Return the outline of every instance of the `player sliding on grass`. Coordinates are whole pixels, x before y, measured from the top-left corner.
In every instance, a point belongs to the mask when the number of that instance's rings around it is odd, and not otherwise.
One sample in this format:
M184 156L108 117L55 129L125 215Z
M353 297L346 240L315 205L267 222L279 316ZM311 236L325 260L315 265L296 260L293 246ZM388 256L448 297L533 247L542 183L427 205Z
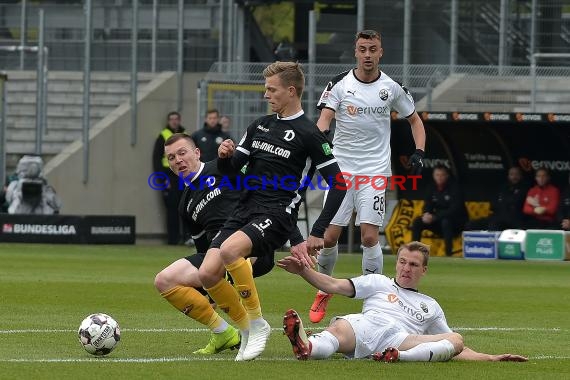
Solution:
M292 344L294 352L298 360L315 359L325 359L337 352L353 358L372 358L378 361L392 362L399 361L447 361L451 359L489 361L527 361L526 357L510 354L494 355L476 352L465 346L461 335L452 331L447 324L443 310L434 299L417 291L419 281L426 272L429 255L429 247L419 242L411 242L400 247L397 253L396 276L393 280L381 274L372 274L349 279L336 279L306 267L297 259L290 256L278 261L277 266L302 277L313 286L330 294L338 294L364 300L361 313L336 317L325 331L307 337L298 313L292 309L286 312L283 323L285 333Z
M186 315L209 328L212 332L209 343L205 347L193 352L197 354L214 354L225 350L239 347L240 341L239 332L225 321L214 309L209 301L198 276L198 272L213 237L220 229L230 213L238 203L239 193L231 183L221 186L222 174L218 171L216 161L204 163L200 162L200 152L190 136L181 133L172 135L165 143L165 155L173 172L184 177L187 182L180 204L179 211L183 219L188 222L195 244L197 253L174 262L157 274L154 285L164 298L177 309ZM273 267L274 261L272 250L258 259L253 258L248 264L253 263L253 277L267 274ZM292 254L300 250L305 250L303 237L296 228L290 238ZM223 178L235 180L232 176Z

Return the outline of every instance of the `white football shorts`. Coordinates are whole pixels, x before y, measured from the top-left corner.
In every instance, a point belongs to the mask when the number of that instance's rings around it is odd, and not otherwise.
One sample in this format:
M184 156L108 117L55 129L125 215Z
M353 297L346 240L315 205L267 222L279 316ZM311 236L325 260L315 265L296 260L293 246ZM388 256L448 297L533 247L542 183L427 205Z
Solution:
M386 201L385 197L387 182L387 177L356 176L352 175L345 177L345 183L341 185L348 188L344 199L339 209L329 224L345 227L343 226L347 226L351 218L353 211L356 211L356 216L355 225L359 226L361 223L365 223L382 227L385 213ZM324 199L326 203L327 192Z
M390 347L398 348L409 334L405 332L393 323L365 314L360 313L336 317L332 319L331 323L338 319L343 319L350 323L354 331L356 340L355 350L353 355L346 355L356 359L365 358L370 356L376 352L381 352Z

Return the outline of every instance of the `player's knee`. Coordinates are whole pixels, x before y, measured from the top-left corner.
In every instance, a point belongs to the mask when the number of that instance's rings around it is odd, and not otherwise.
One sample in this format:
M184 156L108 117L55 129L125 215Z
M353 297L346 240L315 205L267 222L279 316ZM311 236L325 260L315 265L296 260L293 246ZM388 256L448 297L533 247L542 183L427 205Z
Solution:
M323 237L324 243L324 247L329 248L334 247L338 242L340 236L336 231L336 229L330 228L330 227L325 230L325 233Z
M221 278L220 278L219 274L212 271L207 269L208 268L201 267L198 271L198 277L204 288L210 288L217 284Z
M371 247L375 246L378 242L378 236L377 232L376 234L369 233L371 234L363 234L363 236L361 236L361 241L363 246L367 247Z
M170 276L166 270L164 270L160 272L155 276L154 285L157 290L162 293L166 291L171 288L172 288L173 284L172 285Z
M338 341L338 347L337 352L346 353L354 352L356 341L355 335L353 330L350 324L345 320L341 319L337 319L328 327L325 329Z
M323 241L324 239L324 247L327 248L331 248L335 246L338 242L336 241L338 240L331 236L330 235L327 239L327 235L325 235Z
M449 333L447 338L446 339L452 343L454 347L455 351L455 355L461 352L464 348L464 341L462 335L458 334L460 333Z

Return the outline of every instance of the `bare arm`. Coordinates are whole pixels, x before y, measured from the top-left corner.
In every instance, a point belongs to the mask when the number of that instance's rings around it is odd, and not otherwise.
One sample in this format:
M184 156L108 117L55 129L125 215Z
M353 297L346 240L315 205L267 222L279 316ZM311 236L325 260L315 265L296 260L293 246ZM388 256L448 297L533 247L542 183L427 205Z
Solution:
M325 132L323 131L329 130L331 122L335 115L334 111L328 108L322 108L320 116L317 122L317 125L320 131Z
M422 121L417 112L414 111L412 115L407 118L411 126L412 133L416 148L425 151L425 147L426 137L424 126Z
M498 354L496 355L477 352L467 347L465 347L462 352L457 355L453 358L454 360L475 361L507 361L524 362L528 361L528 358L519 355L509 354Z
M291 273L300 275L303 278L311 285L329 294L338 294L353 298L355 292L353 285L348 279L337 279L318 272L304 265L301 261L294 257L289 256L277 261L277 266L282 268Z

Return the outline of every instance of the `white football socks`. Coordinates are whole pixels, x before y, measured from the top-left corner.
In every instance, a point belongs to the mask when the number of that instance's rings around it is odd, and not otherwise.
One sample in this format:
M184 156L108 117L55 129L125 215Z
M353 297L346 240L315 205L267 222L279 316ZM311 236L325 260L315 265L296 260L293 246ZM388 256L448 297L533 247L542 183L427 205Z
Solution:
M399 361L411 361L436 362L447 361L455 356L455 349L452 343L447 338L436 342L422 343L408 350L403 351L399 351Z
M338 244L330 248L322 248L319 253L317 257L318 267L318 271L328 275L332 275L334 267L338 257Z
M383 270L383 257L382 250L379 243L371 247L363 247L362 268L362 273L365 275L373 273L382 274Z
M327 331L323 331L323 332L309 336L309 341L311 342L312 348L309 358L313 359L325 359L329 357L335 353L338 349L339 343L337 339L334 335Z

